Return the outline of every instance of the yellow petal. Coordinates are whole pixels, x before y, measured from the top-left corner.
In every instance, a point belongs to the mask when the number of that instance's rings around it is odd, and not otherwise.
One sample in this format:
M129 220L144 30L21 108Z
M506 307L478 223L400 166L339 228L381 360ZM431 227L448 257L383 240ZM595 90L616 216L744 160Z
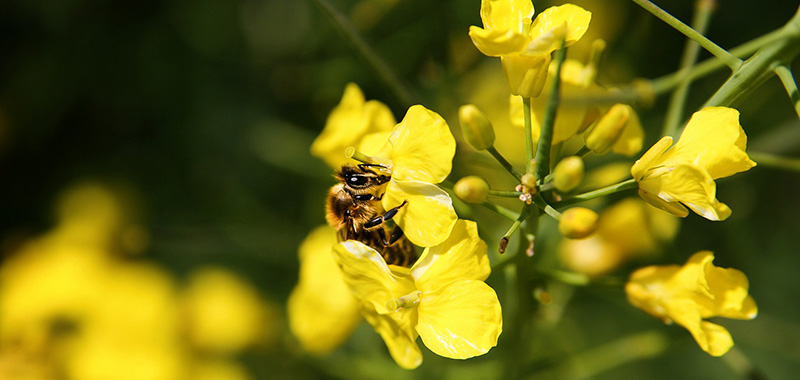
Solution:
M547 77L547 71L551 58L549 54L536 55L532 56L518 54L502 55L501 61L511 93L517 95L524 97L531 98L537 97L541 93Z
M389 139L392 149L390 158L393 162L392 175L393 179L421 181L431 183L440 183L448 176L452 168L452 162L455 152L456 144L448 125L440 115L419 105L410 107L405 117L394 129Z
M731 212L730 208L716 199L716 185L709 174L692 165L679 165L670 172L660 177L661 181L658 197L668 202L678 201L702 217L714 221L725 220L730 216Z
M556 6L548 8L540 14L538 14L531 25L530 32L531 37L535 39L539 37L547 34L552 30L566 24L566 29L565 46L569 46L580 40L588 28L591 18L591 13L576 5L567 3L561 6ZM558 50L560 42L560 38L559 41L553 41L549 51Z
M651 205L657 208L679 217L684 217L688 216L688 210L682 205L678 201L668 202L651 193L640 188L638 192L639 196L645 201Z
M469 35L473 42L480 52L487 56L498 57L502 55L511 54L522 51L529 39L526 35L516 33L510 30L498 30L484 29L474 26L470 26L469 31Z
M289 327L304 349L315 355L324 355L341 345L350 335L361 319L358 309L358 304L351 294L331 254L333 245L337 243L335 231L327 225L314 229L299 247L300 264L299 283L291 293L287 307Z
M510 30L517 33L524 33L534 14L534 8L533 3L529 0L482 0L481 3L480 15L485 28L493 30Z
M704 274L713 297L709 300L714 303L710 305L706 304L706 308L701 311L704 317L719 316L737 319L753 319L757 314L757 308L755 302L748 294L749 286L749 282L745 274L736 269L716 267L709 261L704 270Z
M359 152L369 156L374 156L381 157L384 149L388 144L389 138L391 135L391 131L387 131L371 133L364 136L356 147Z
M426 248L419 260L411 267L411 276L415 278L416 287L423 292L435 289L447 284L452 281L460 279L471 279L483 281L489 276L491 270L485 242L479 237L476 222L459 219L455 224L448 238L442 243L434 247Z
M382 202L384 209L388 210L401 204L405 200L409 202L401 208L393 220L399 225L408 239L417 246L430 247L438 245L447 239L457 220L457 216L452 205L452 201L448 194L436 186L429 183L414 181L400 181L392 178L387 187Z
M395 311L387 308L386 303L414 291L414 285L410 278L398 275L392 272L378 252L358 241L348 240L335 245L333 249L334 259L341 269L344 279L356 299L363 304L367 304L379 314L384 314Z
M392 357L398 365L405 369L413 369L419 366L422 361L422 355L419 347L416 342L417 333L414 327L417 325L417 311L415 308L409 309L404 309L388 314L379 314L369 305L365 305L362 313L375 330L383 339Z
M664 136L647 151L646 151L642 157L635 162L631 168L631 173L634 179L639 181L644 177L649 174L651 168L653 168L662 154L672 145L673 139L669 136Z
M484 354L494 347L502 330L502 316L500 304L493 289L480 280L459 280L432 292L424 292L418 308L419 319L417 330L425 345L436 354L449 358L464 359Z
M333 109L329 115L324 128L320 135L315 139L311 146L311 154L322 159L331 167L338 168L347 163L348 159L344 156L344 151L347 147L356 145L359 140L366 134L381 131L389 131L396 123L395 119L390 110L386 105L377 101L365 101L363 94L356 84L351 83L346 86L341 102Z
M682 135L667 159L672 165L683 162L693 164L707 171L714 179L726 177L747 170L756 164L745 154L746 142L746 136L739 122L739 112L735 109L724 107L709 107L693 114Z

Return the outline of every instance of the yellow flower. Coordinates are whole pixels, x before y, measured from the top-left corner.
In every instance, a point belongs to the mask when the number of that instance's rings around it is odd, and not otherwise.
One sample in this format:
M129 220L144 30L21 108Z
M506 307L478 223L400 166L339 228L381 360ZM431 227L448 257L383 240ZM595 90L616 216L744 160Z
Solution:
M490 273L486 244L478 236L476 223L459 219L448 239L438 246L426 248L417 262L410 268L386 265L378 252L357 241L346 241L334 246L334 257L342 269L345 279L361 306L363 315L382 337L395 361L403 368L411 369L421 365L422 353L415 341L418 335L432 352L448 358L464 359L484 354L495 345L502 328L501 308L494 290L483 282Z
M254 286L240 278L234 273L219 267L206 267L195 271L190 275L189 284L182 297L182 304L187 319L186 328L189 340L198 348L207 352L227 354L235 353L265 341L268 336L268 307Z
M701 348L713 356L722 356L733 346L733 341L729 333L724 327L704 320L713 317L723 317L737 319L754 319L757 314L757 307L753 299L748 293L748 279L740 270L716 267L712 263L714 257L711 251L702 251L694 254L684 266L652 266L639 269L632 274L626 286L627 297L633 305L668 323L673 321L689 330Z
M321 158L331 167L338 168L348 163L348 159L344 154L345 149L351 146L356 146L365 135L377 132L388 132L397 123L389 108L384 104L375 100L366 101L362 92L356 84L350 82L346 87L340 103L333 109L329 115L322 133L315 139L311 146L312 155Z
M383 208L387 210L400 205L404 200L408 202L393 219L400 227L411 242L419 246L428 247L437 245L446 239L457 219L451 199L447 193L435 185L445 180L451 170L456 144L447 124L440 115L419 105L411 106L404 118L393 130L384 147L373 159L386 166L391 173L391 181L387 184L382 201Z
M482 0L481 5L481 17L484 28L470 26L469 34L476 47L484 54L488 56L500 57L512 94L527 97L537 97L542 90L550 61L550 54L559 48L563 39L566 46L572 45L580 39L586 31L591 18L591 13L573 4L551 7L541 13L532 21L534 10L533 4L528 0Z
M314 355L325 355L341 345L350 335L361 319L357 303L351 294L331 254L332 248L337 242L335 231L328 226L322 226L313 230L300 245L299 252L300 266L299 281L289 297L287 308L290 329L305 350Z
M725 107L708 107L694 114L685 128L678 142L671 149L672 137L665 136L646 152L631 168L631 173L639 185L639 195L646 201L659 208L678 216L684 217L688 215L687 207L708 220L723 220L730 216L731 212L730 208L716 199L716 188L715 179L727 177L739 172L745 171L756 165L745 153L747 138L739 122L739 111Z

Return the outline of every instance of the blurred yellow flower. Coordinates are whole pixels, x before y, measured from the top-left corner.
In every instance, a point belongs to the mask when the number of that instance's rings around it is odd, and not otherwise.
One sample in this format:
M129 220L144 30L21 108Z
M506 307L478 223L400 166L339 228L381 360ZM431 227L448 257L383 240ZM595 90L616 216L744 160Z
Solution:
M191 375L187 378L194 380L250 380L253 378L240 363L224 359L217 358L209 360L207 359L201 360L197 360L192 366Z
M652 255L658 250L660 245L674 237L679 227L679 222L676 217L662 212L638 198L627 198L604 209L600 215L597 231L591 236L582 240L563 239L559 248L559 256L562 263L571 270L593 276L605 274L617 268L623 263L640 255Z
M348 159L344 154L345 149L351 146L357 146L361 139L368 134L379 132L388 132L395 126L396 121L390 109L384 104L376 100L365 101L364 95L358 86L350 82L346 87L340 103L333 109L329 115L322 133L314 140L310 148L313 155L322 159L332 168L338 168L348 163ZM369 154L374 152L364 151Z
M748 279L741 271L713 266L714 254L708 250L695 253L682 268L676 265L662 266L651 266L639 269L632 274L625 288L629 301L635 306L668 323L674 322L688 329L700 347L712 356L723 356L733 345L733 341L728 331L724 327L704 320L713 317L723 317L737 319L754 319L757 314L757 307L753 299L748 293Z
M546 9L533 20L534 8L530 0L482 0L481 5L481 16L483 27L470 26L469 34L476 47L484 54L488 56L500 57L512 94L527 97L535 97L539 95L543 87L550 62L550 54L559 48L563 39L565 47L573 44L579 40L587 30L591 17L591 13L573 4L567 4Z
M631 168L631 173L639 185L639 195L646 201L657 207L680 217L688 216L687 207L699 215L710 220L723 220L730 216L731 212L730 208L716 199L716 188L715 179L727 177L739 172L745 171L756 165L745 153L747 138L739 122L739 111L725 107L708 107L693 114L677 143L671 149L672 137L665 136L646 152Z
M451 199L447 193L435 185L445 180L451 170L456 144L447 124L440 115L419 105L411 106L401 122L395 127L381 151L376 154L375 161L384 165L391 171L391 180L387 185L382 201L383 208L388 210L408 200L407 205L400 209L394 219L409 240L418 246L427 247L438 245L447 238L457 218Z
M337 242L335 230L328 226L322 226L313 230L299 246L300 271L298 283L290 295L287 306L290 329L305 350L314 355L324 355L339 347L350 335L361 319L357 301L352 296L332 255L332 248Z
M422 360L421 352L415 341L419 335L427 347L436 354L449 358L464 359L484 354L495 345L502 328L501 308L494 290L483 282L490 273L486 244L479 238L476 223L459 219L448 239L440 245L425 249L420 258L411 268L387 266L377 251L357 241L346 241L334 246L334 257L344 273L345 280L360 303L363 315L382 337L395 361L403 368L412 369L420 365Z
M267 305L253 285L230 271L219 267L205 267L194 271L190 276L188 286L185 290L182 299L182 304L187 322L185 327L189 338L195 348L208 352L227 354L238 352L267 341L269 332L269 323Z

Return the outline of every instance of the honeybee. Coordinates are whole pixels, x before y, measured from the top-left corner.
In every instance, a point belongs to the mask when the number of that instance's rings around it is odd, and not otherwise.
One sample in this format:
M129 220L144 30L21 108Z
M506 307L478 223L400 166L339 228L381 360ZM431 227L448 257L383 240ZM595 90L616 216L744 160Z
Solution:
M350 240L357 240L379 252L387 263L407 267L414 263L417 258L416 248L403 234L398 225L390 229L384 222L391 220L408 201L403 201L400 205L385 211L380 202L383 196L384 185L391 179L391 175L385 173L385 166L374 164L360 164L356 166L346 165L334 174L339 183L330 188L326 204L326 218L328 223L336 229L339 241Z

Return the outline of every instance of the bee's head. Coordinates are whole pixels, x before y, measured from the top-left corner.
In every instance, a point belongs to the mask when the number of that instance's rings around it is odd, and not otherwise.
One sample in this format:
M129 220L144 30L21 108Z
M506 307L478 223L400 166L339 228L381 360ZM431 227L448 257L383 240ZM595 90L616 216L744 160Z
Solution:
M377 173L371 170L369 166L361 164L362 165L354 166L347 165L342 167L336 174L336 178L345 185L346 188L357 191L360 190L365 190L379 186L389 181L391 177L387 175Z

